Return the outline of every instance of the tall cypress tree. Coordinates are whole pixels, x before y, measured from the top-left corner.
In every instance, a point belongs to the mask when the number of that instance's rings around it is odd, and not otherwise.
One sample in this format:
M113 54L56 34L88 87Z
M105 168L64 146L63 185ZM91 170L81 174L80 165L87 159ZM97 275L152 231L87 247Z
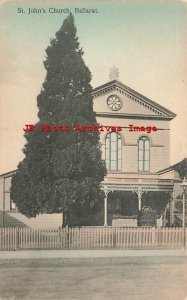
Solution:
M92 89L90 83L91 79L91 75L82 58L83 52L79 45L73 17L71 13L64 21L62 26L46 50L47 55L44 64L47 74L41 91L37 98L39 122L35 126L35 131L24 134L27 142L23 150L25 155L24 159L18 166L17 171L12 180L11 197L16 204L20 212L30 217L35 216L40 213L47 212L54 212L63 211L64 219L64 224L71 224L78 225L82 223L87 225L89 217L102 205L103 194L100 188L100 183L103 179L106 172L105 164L101 157L101 152L99 140L99 133L95 132L83 132L75 131L74 128L77 124L86 125L96 124L96 115L93 111ZM42 124L69 126L70 130L66 132L60 131L53 132L48 131L42 132L41 127Z

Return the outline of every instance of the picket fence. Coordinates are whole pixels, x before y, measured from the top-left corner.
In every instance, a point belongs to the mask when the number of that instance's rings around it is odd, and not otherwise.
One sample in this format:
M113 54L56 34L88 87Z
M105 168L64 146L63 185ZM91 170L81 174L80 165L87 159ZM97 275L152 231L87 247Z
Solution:
M113 227L83 227L77 228L70 228L42 230L36 230L28 228L0 228L0 250L11 250L34 249L90 249L113 248L122 248L126 249L131 248L178 248L183 247L184 241L184 233L182 228L135 228ZM185 236L187 242L187 233L186 231Z

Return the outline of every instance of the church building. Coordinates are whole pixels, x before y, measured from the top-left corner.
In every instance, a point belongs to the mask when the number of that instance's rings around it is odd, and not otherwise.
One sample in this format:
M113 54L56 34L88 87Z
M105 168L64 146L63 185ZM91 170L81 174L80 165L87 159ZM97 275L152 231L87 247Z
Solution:
M171 111L140 94L117 80L113 80L94 89L93 92L94 110L97 115L97 121L108 129L110 127L110 131L104 130L101 134L101 138L103 158L106 162L107 170L107 176L102 184L102 188L105 192L104 213L104 225L121 226L141 226L145 225L160 226L168 226L174 224L175 220L174 213L175 208L174 201L178 194L182 191L180 186L181 180L177 171L168 168L170 164L170 123L176 115Z
M107 175L102 183L102 188L105 194L104 205L103 226L125 226L129 227L144 226L171 226L175 224L177 215L176 212L175 202L182 189L180 185L181 179L178 172L170 166L170 123L176 115L166 108L149 99L117 80L115 79L93 89L93 98L94 108L101 130L100 141L102 145L102 158L106 161L107 171ZM19 213L10 198L10 192L11 178L15 171L0 175L0 211L1 221L0 226L28 226L37 225L37 218L28 222L27 218ZM39 222L51 224L51 228L62 224L62 216L60 214L52 216L46 216L38 217ZM178 219L180 224L181 220L179 215Z

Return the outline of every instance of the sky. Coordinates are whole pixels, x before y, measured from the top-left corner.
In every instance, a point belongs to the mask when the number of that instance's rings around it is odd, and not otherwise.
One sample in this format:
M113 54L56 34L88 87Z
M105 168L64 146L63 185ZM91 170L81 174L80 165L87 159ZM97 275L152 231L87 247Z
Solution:
M71 11L74 15L79 41L84 53L83 59L92 73L92 86L96 87L109 81L109 72L114 63L119 71L119 80L126 85L177 114L176 118L171 123L171 154L170 161L171 165L187 157L187 123L186 119L187 113L187 66L186 62L187 52L187 1L140 1L63 1L12 1L0 0L0 41L1 45L0 58L0 174L14 170L23 158L22 149L26 141L23 135L23 128L25 124L34 124L37 120L37 107L36 98L40 91L46 74L43 64L45 57L45 50L67 16L67 13L49 13L49 8L65 9ZM98 13L75 13L75 8L97 8ZM29 9L45 9L46 13L36 13L28 14ZM23 9L26 13L18 13L19 8Z

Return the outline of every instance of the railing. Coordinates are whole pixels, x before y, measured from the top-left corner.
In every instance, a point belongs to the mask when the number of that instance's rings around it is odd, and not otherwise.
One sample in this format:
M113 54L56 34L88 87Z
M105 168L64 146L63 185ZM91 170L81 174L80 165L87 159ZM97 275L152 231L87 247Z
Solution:
M121 248L125 249L134 248L180 248L184 246L184 238L182 228L135 228L113 227L83 227L79 228L69 228L49 230L35 230L28 228L0 228L0 250L11 250L34 249L90 249L113 248ZM187 229L186 231L186 242L187 240Z

